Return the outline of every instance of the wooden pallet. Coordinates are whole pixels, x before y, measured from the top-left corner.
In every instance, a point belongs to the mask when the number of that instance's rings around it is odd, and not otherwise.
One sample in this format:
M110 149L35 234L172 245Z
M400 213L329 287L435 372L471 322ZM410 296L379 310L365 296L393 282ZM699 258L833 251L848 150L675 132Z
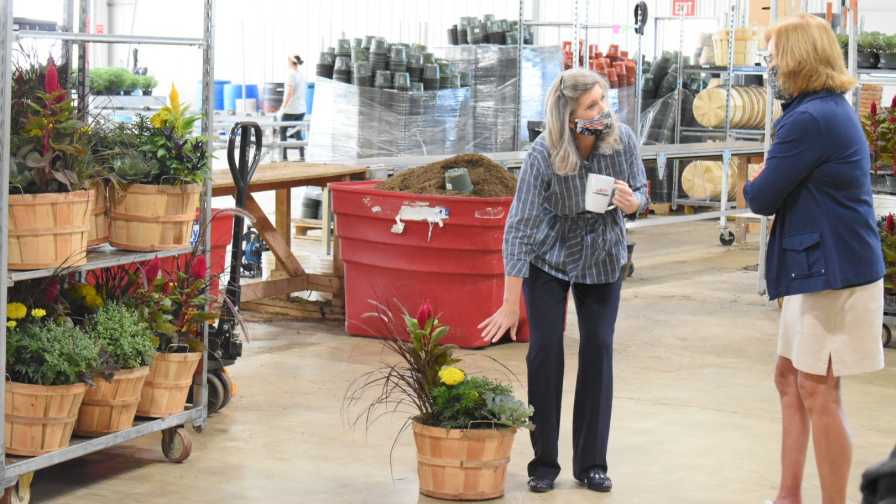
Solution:
M242 309L257 312L268 315L278 315L303 320L345 320L345 314L344 301L310 301L294 298L288 300L278 297L276 298L267 298L242 304Z
M294 219L293 222L295 229L295 237L300 237L307 236L309 231L314 230L321 230L323 227L322 221L318 219L307 219L302 218L298 219Z

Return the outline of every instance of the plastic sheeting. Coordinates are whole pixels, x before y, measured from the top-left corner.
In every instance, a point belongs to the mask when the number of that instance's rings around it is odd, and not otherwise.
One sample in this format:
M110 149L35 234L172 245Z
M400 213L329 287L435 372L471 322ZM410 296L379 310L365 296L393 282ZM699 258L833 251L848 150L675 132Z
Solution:
M518 101L516 97L516 87L518 46L468 45L434 49L435 53L453 63L457 70L463 72L470 71L472 76L473 110L472 124L473 136L472 150L478 152L507 152L513 150L515 128L520 140L520 149L528 143L527 122L544 120L544 100L551 85L563 69L563 55L560 46L540 47L524 46L522 54L522 99ZM522 105L520 125L514 125L517 102Z
M473 108L471 88L459 88L422 92L408 92L356 86L318 77L315 85L314 110L311 120L309 143L306 155L307 160L322 162L377 157L453 154L471 151L473 143Z

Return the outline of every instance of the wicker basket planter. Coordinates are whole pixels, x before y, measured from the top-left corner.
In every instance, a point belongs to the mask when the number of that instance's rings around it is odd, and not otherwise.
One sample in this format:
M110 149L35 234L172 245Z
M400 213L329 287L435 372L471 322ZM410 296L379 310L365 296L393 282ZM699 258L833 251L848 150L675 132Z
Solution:
M145 380L149 372L149 366L139 368L116 371L110 382L100 376L94 377L95 387L88 389L81 406L75 430L76 434L80 436L93 437L124 430L133 426L133 423Z
M203 354L199 351L189 353L157 353L142 388L141 398L137 410L137 416L160 418L183 412L189 390L192 384L194 374Z
M7 382L5 396L5 445L7 454L22 456L38 456L67 447L70 441L82 401L87 390L87 385L82 383L57 386L46 386Z
M95 193L91 191L76 191L67 193L57 193L9 195L9 269L20 270L51 268L81 265L85 263L90 224L93 214Z
M106 185L100 182L93 187L94 197L94 206L88 234L88 247L100 246L108 243L110 234L110 221L109 216L108 193Z
M134 251L159 251L182 247L190 243L193 224L199 204L201 188L200 184L170 185L158 185L131 184L114 190L111 200L111 224L110 243L117 248Z
M504 494L506 473L516 429L447 429L429 426L414 421L413 428L417 453L420 493L431 497L452 500L484 500L498 498Z

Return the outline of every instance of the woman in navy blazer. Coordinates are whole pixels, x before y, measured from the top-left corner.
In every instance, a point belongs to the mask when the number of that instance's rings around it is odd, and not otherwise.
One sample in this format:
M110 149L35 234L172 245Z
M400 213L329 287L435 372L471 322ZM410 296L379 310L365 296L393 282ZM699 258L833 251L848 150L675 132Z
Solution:
M806 15L787 20L767 32L770 87L784 104L784 114L775 125L775 138L763 168L743 189L746 199L754 213L775 217L768 250L766 274L770 299L784 298L780 322L775 380L780 396L783 417L782 472L776 504L800 504L802 478L810 432L813 439L824 504L845 504L851 460L851 448L839 390L841 376L879 370L884 366L880 333L882 324L884 267L871 190L869 149L856 114L843 95L856 85L846 70L834 33L822 19Z

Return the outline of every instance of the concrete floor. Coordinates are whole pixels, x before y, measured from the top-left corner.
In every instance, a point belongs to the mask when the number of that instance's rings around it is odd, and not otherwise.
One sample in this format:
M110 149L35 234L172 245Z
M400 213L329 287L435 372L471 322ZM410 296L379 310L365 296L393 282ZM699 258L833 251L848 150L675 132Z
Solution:
M562 471L555 492L539 496L527 492L525 466L532 452L525 432L517 436L508 474L507 495L496 503L759 503L774 496L778 474L779 412L772 377L778 312L756 295L756 273L745 269L756 262L756 247L749 244L728 249L718 246L715 224L702 223L640 230L635 234L637 274L626 283L616 339L616 387L609 467L616 486L612 494L599 495L576 487L571 476L571 407L578 337L574 314L570 309L567 339L567 370L561 450ZM231 369L240 391L230 406L212 418L204 433L194 436L193 457L182 465L167 463L160 452L158 434L42 472L35 477L32 503L388 503L437 502L418 495L412 435L402 434L389 467L389 449L402 418L386 418L368 432L347 430L340 416L341 398L350 380L378 363L383 356L378 341L343 336L340 325L280 322L253 325L252 342L245 347L247 355ZM855 448L850 501L859 503L858 482L863 469L887 456L896 441L896 350L887 350L888 368L882 372L845 380L844 391ZM496 372L482 355L499 358L525 382L525 344L505 344L469 355L467 369ZM805 504L821 502L812 454L806 469Z

